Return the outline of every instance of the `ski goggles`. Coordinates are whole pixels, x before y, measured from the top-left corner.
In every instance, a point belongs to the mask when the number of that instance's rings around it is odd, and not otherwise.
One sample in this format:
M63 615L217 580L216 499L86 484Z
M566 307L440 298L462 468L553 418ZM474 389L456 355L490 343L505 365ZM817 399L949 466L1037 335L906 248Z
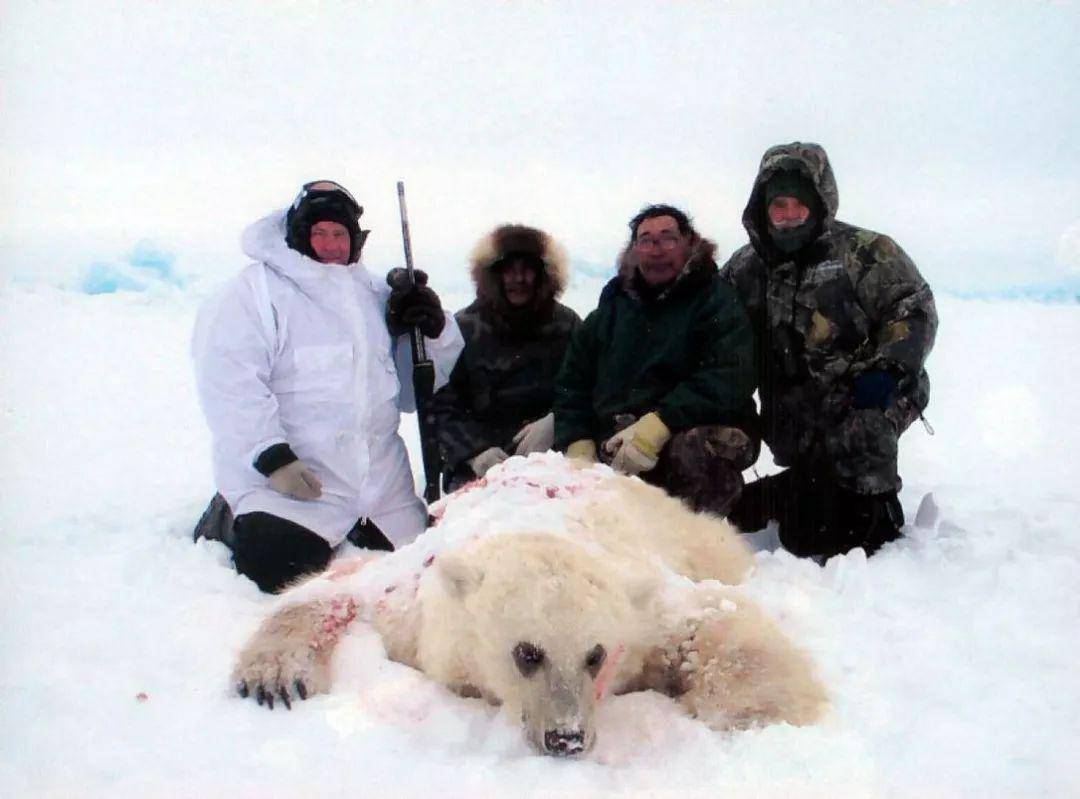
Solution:
M353 217L358 218L363 214L363 208L346 188L333 181L325 180L319 180L304 184L292 204L293 210L297 210L305 202L309 204L318 202L325 199L337 198L344 201L347 209Z

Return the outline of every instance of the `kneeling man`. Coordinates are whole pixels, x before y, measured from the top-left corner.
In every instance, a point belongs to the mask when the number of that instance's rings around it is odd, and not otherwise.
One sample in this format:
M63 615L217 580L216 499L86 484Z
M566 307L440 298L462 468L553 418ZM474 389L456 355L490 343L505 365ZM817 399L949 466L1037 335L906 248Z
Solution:
M328 180L306 184L290 208L273 212L247 228L241 243L252 262L200 310L192 343L200 401L213 438L214 475L218 493L196 530L196 537L220 538L232 549L235 568L267 592L278 591L305 573L322 570L346 536L363 547L385 549L408 543L426 528L426 507L417 495L406 448L398 430L400 412L414 410L407 333L414 325L422 332L436 368L436 385L444 384L463 345L461 333L423 277L415 286L396 269L384 282L360 262L367 231L358 226L363 209L345 188Z
M666 204L643 208L630 222L630 240L620 258L618 275L603 289L598 306L574 335L555 386L555 445L573 457L604 460L623 473L637 475L683 499L691 508L726 515L743 489L742 471L754 463L759 446L754 429L754 392L753 343L749 322L732 287L719 279L714 244L699 235L684 212Z
M861 546L869 553L898 536L904 519L898 497L897 447L899 435L921 414L929 399L929 380L923 365L936 338L937 316L931 290L905 252L890 237L837 221L838 190L826 153L819 145L796 143L771 147L764 155L742 220L751 242L732 255L720 274L738 293L753 322L758 354L763 436L777 463L788 470L750 484L731 520L744 530L758 530L771 518L780 521L780 542L794 554L828 556Z

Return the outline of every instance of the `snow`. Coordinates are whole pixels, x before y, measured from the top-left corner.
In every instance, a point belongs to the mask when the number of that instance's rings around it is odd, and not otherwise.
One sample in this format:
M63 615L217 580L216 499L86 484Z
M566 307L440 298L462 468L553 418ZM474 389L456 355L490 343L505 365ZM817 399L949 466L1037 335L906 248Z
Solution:
M1075 374L1080 307L940 298L940 340L931 358L933 438L918 424L901 439L907 536L868 561L858 550L822 565L764 548L746 589L812 657L832 698L832 710L821 724L801 729L780 725L729 735L712 732L656 693L607 698L599 710L597 748L581 760L557 760L533 755L513 720L479 701L454 697L413 670L386 660L378 636L357 624L342 639L333 693L272 713L232 694L228 679L235 653L276 601L233 572L221 544L190 541L190 530L211 493L208 438L195 398L186 346L203 288L88 295L39 284L0 284L0 582L5 600L0 618L0 795L5 796L695 796L1080 796L1080 684L1074 660L1080 623L1080 502L1074 457L1080 449L1080 382ZM490 520L536 513L526 497L509 491L473 509ZM582 313L593 307L596 285L576 285L569 302ZM458 285L442 292L451 308L464 304L467 293ZM415 455L414 420L402 422Z

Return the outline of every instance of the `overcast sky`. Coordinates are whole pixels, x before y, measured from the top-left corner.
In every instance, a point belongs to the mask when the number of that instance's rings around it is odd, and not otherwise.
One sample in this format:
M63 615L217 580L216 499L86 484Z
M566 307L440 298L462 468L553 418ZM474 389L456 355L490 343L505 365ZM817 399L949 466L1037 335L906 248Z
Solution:
M951 287L1057 279L1071 267L1061 239L1080 219L1080 7L1075 3L761 3L581 2L313 3L52 3L9 0L0 5L0 99L3 108L0 246L8 263L51 252L51 263L125 249L145 238L178 251L221 253L223 272L243 264L236 242L245 223L289 202L305 179L334 178L351 188L367 209L363 222L374 229L366 257L379 264L401 258L394 182L406 180L417 261L437 272L460 269L475 239L497 223L518 220L547 228L580 260L611 264L625 237L625 221L644 203L668 200L684 206L726 255L746 241L738 221L762 152L771 144L799 139L823 143L832 158L840 189L840 218L888 233L906 248L933 284Z

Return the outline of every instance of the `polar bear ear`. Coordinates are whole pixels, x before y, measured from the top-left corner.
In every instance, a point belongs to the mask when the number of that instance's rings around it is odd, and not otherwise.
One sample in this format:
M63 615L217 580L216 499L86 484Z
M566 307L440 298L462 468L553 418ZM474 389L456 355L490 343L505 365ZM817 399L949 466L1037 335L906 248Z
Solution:
M441 558L437 561L439 575L445 589L450 596L458 599L462 599L477 589L483 581L484 573L482 569L460 555L452 555Z

